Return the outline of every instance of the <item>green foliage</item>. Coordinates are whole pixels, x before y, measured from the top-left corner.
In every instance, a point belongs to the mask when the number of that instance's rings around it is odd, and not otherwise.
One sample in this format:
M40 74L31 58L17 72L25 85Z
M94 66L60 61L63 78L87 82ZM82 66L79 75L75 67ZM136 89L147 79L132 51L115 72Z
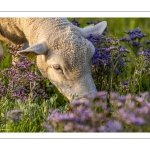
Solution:
M6 45L3 41L0 41L4 50L5 58L1 63L0 61L0 69L2 70L6 68L11 67L11 66L12 62L11 64L12 60L10 53L9 54L8 49Z
M56 109L56 101L57 97L55 96L53 97L52 97L48 100L42 100L41 98L41 102L35 101L33 103L32 99L29 98L25 103L23 103L19 100L12 100L4 98L1 98L0 103L0 132L44 132L46 131L44 127L42 125L45 120L46 122L46 119L49 114L49 110L52 109L50 110ZM7 118L7 112L13 110L22 110L23 112L23 114L21 116L21 120L16 122L14 122ZM63 107L61 106L58 108L63 111L64 109L67 105Z

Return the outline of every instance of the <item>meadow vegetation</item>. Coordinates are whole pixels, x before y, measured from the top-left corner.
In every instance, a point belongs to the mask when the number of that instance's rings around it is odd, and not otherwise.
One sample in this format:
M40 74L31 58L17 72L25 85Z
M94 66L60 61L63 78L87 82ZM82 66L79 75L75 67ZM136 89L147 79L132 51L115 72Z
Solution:
M150 112L150 36L149 29L150 23L149 19L145 18L78 18L76 19L68 18L75 25L82 27L89 25L94 25L100 21L107 20L108 26L104 33L100 36L90 35L87 39L93 43L95 47L95 53L92 59L92 72L95 84L99 92L94 95L89 95L85 96L86 100L74 100L70 103L64 96L60 94L55 86L50 83L50 81L42 76L36 66L35 61L24 58L19 62L12 63L12 58L16 57L16 51L22 47L20 46L8 44L1 42L5 50L5 54L6 56L0 65L0 132L150 132L150 120L149 118Z

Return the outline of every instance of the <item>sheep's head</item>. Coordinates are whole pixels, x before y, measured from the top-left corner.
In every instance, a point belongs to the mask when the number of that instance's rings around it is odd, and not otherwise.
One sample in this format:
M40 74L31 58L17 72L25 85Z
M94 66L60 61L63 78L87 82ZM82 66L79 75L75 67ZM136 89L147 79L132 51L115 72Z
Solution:
M66 96L70 101L74 97L82 97L87 94L91 93L96 92L96 88L92 78L91 72L91 68L92 56L94 55L95 49L92 43L86 39L90 34L100 34L105 30L106 26L106 22L102 22L92 27L92 26L81 29L76 27L72 25L67 27L64 32L60 35L52 36L55 38L45 40L34 45L25 50L24 50L17 52L21 55L26 55L29 53L33 52L37 54L37 64L39 69L44 76L50 79L51 82L58 88L60 92Z

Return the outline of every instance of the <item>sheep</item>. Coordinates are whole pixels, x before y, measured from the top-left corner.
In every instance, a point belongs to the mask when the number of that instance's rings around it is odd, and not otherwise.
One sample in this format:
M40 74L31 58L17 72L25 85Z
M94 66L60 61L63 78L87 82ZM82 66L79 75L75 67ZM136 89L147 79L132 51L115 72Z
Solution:
M70 22L69 22L67 18L0 18L0 40L7 41L12 43L17 44L29 43L29 47L24 50L16 52L20 55L27 58L29 54L32 53L36 54L36 62L39 69L43 76L47 77L58 89L59 91L71 101L72 101L73 97L80 98L84 97L84 95L92 93L97 91L91 74L91 64L92 56L94 55L95 49L93 45L87 38L91 34L102 34L105 29L107 25L107 21L103 21L94 26L89 26L82 28L75 26ZM3 54L2 47L0 47L0 56L4 55Z

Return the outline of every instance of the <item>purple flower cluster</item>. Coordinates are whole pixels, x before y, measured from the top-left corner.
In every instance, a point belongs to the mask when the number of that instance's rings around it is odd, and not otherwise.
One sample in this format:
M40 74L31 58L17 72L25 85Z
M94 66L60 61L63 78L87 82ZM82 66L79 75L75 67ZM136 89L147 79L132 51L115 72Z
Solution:
M129 37L124 37L119 40L123 42L124 42L129 46L131 46L135 54L137 54L139 50L139 49L143 47L143 43L142 45L141 41L145 36L146 38L146 34L142 32L142 31L139 27L133 30L125 31L125 32L128 36Z
M140 132L144 130L141 125L148 126L149 126L150 104L150 94L147 92L143 93L142 92L140 96L131 96L130 94L123 96L121 96L117 93L111 93L110 98L111 96L111 101L112 109L108 110L106 105L107 93L102 91L103 92L99 92L94 95L89 95L85 96L85 100L81 99L74 101L72 101L69 112L65 112L61 113L56 109L52 111L50 111L50 114L46 121L43 125L49 132L60 132L58 131L65 132L120 132L124 131L124 132L128 131L128 132L132 131L132 127L136 128L135 129L135 132ZM131 126L131 130L126 127Z
M21 110L10 110L12 111L8 111L7 114L7 119L13 122L17 122L21 120L21 116L23 113L23 111Z
M133 30L130 30L124 33L128 34L129 37L124 37L119 40L125 42L126 42L127 45L131 47L135 54L143 55L144 56L144 60L146 60L146 62L150 63L150 49L149 44L150 46L150 40L146 40L145 43L142 43L141 41L145 36L146 38L146 34L142 32L143 31L139 28L137 28Z
M127 66L127 63L130 61L126 58L126 54L129 53L129 50L125 47L120 44L118 39L114 37L114 38L107 37L103 35L99 36L91 35L88 37L88 40L92 42L95 47L95 53L92 59L92 69L93 77L94 77L97 88L97 89L102 90L106 90L106 86L108 90L107 84L111 84L109 82L113 75L113 79L111 79L112 80L117 80L117 77L121 74L122 74L124 70ZM116 83L115 81L113 82Z
M118 64L121 63L124 68L126 61L124 61L124 59L125 53L129 53L129 50L123 46L119 44L118 40L114 38L115 39L111 38L106 38L108 37L101 35L102 36L98 36L90 35L88 38L88 40L92 42L95 47L95 53L92 60L93 61L93 65L100 68L103 67L100 65L109 65L107 66L111 65L112 61L114 58L114 57L118 56ZM117 68L117 65L116 66Z
M145 43L147 45L149 45L150 44L150 40L146 40Z
M124 37L121 39L119 40L124 41L131 42L132 45L132 42L137 42L135 41L139 42L142 38L146 37L146 34L142 32L140 28L139 27L133 30L125 31L126 35L127 33L129 37L128 38Z
M114 101L112 101L112 105L115 105L120 108L115 112L114 116L119 120L125 124L132 125L143 125L148 124L150 111L149 109L150 107L150 101L149 103L150 97L150 93L146 92L143 93L142 92L140 96L131 95L129 94L125 96L119 96L118 94L114 93L111 94L111 98L116 100Z
M35 63L31 61L26 58L21 58L21 60L20 62L16 62L14 61L11 68L7 68L1 71L0 72L2 79L0 83L0 96L3 97L1 96L5 97L6 96L13 99L19 99L22 101L24 101L28 99L30 94L30 97L31 95L33 100L36 99L41 98L45 99L49 98L50 95L51 94L46 91L47 89L45 82L46 81L44 77L39 73L35 66ZM15 53L14 51L14 47L17 49L15 49L17 52L18 48L20 49L20 46L13 46L9 46L11 52L13 56L17 57L16 52Z
M150 64L150 49L144 49L137 54L142 55L144 56L144 60L149 64Z
M139 39L140 40L144 37L146 37L146 34L142 32L140 28L139 27L133 30L130 30L124 33L128 33L126 34L130 35L131 40L134 40Z
M72 25L73 24L76 26L80 27L80 23L75 17L72 21Z

